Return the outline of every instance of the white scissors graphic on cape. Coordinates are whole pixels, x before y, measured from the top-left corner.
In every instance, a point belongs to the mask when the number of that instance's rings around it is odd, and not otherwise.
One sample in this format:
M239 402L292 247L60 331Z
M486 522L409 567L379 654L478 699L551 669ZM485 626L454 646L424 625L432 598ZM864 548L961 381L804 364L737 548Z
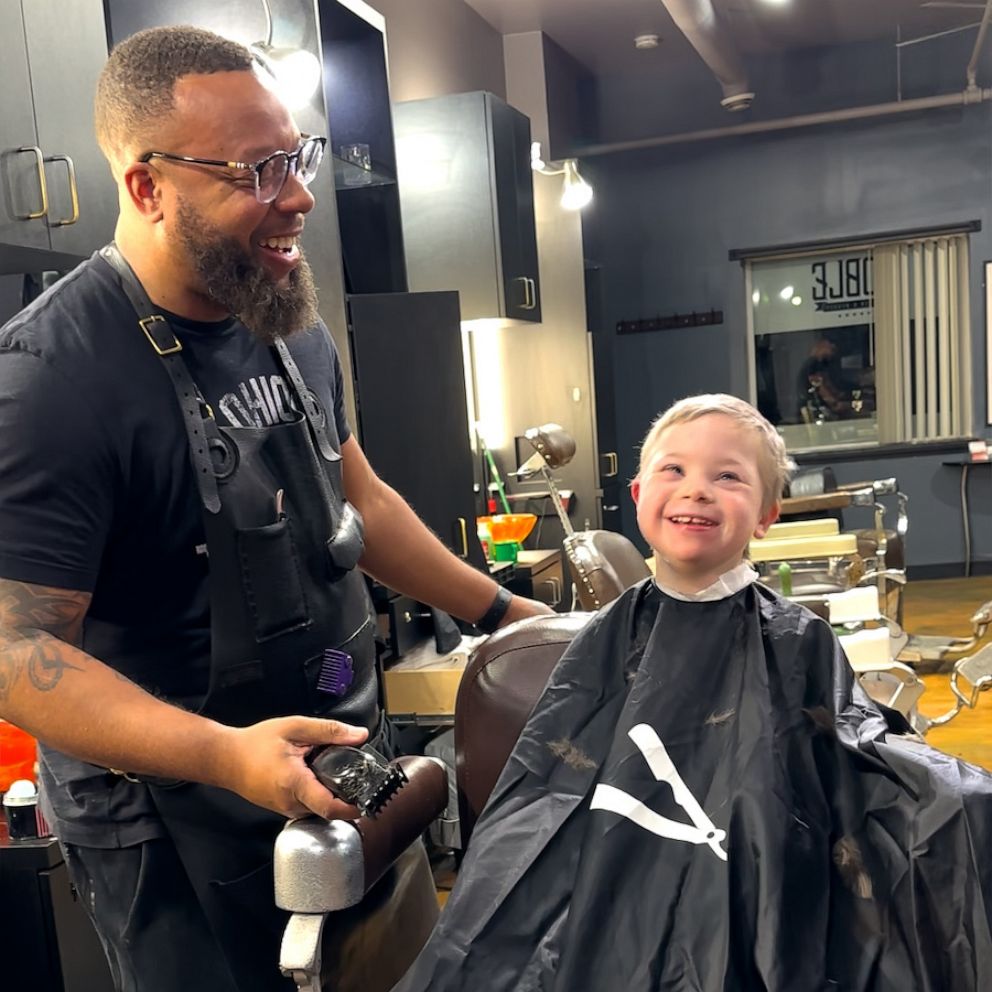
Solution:
M626 818L658 836L695 844L707 844L719 859L726 861L728 856L721 846L726 837L726 831L716 828L682 780L663 743L654 729L646 724L637 724L627 734L644 757L655 779L669 783L676 803L683 808L692 820L692 825L664 817L627 793L610 785L597 784L589 809L609 811Z

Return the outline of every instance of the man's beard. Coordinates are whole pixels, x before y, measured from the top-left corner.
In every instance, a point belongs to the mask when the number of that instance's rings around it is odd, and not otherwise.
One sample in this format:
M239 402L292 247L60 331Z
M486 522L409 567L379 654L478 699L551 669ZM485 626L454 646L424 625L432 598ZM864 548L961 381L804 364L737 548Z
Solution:
M318 321L317 295L311 268L302 253L298 264L289 275L288 284L279 287L262 265L256 263L234 238L223 234L209 224L186 201L180 201L177 214L178 228L182 246L208 297L234 315L255 335L267 344L314 325Z

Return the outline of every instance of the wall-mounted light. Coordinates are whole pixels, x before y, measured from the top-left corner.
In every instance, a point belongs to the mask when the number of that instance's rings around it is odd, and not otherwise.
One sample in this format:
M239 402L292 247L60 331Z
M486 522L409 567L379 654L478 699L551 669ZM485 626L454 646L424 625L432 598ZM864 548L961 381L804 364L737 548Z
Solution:
M298 48L278 47L272 45L273 27L272 18L268 0L262 0L266 21L266 40L254 43L248 46L256 61L271 78L274 89L290 110L297 110L307 105L312 97L321 79L321 69L319 61L313 53Z
M543 175L564 175L563 189L560 202L563 208L571 210L581 209L593 199L593 188L579 175L576 158L563 160L560 168L554 168L545 163L541 154L541 146L539 141L533 141L531 148L531 169Z

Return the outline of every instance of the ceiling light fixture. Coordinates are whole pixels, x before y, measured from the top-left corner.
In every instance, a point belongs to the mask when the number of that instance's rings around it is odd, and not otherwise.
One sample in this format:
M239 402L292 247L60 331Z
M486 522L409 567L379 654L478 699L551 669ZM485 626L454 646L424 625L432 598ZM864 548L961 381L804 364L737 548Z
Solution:
M321 79L321 65L313 53L297 48L272 46L273 22L268 0L261 0L266 20L266 40L254 43L248 46L255 60L271 79L273 88L290 110L297 110L307 105L312 97Z
M531 167L533 171L549 176L564 175L562 195L560 201L562 207L569 210L580 210L593 200L593 188L579 175L577 160L573 158L563 160L559 169L546 164L542 157L540 141L533 141L531 147Z

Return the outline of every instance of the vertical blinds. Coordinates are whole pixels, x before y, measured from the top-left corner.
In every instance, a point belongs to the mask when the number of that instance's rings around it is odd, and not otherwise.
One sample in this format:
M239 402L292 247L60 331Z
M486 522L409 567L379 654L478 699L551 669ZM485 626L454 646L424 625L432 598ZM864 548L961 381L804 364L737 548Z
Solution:
M969 256L967 235L952 235L875 246L873 250L875 346L879 443L962 436L970 430L971 376L968 316L970 312L968 280Z

